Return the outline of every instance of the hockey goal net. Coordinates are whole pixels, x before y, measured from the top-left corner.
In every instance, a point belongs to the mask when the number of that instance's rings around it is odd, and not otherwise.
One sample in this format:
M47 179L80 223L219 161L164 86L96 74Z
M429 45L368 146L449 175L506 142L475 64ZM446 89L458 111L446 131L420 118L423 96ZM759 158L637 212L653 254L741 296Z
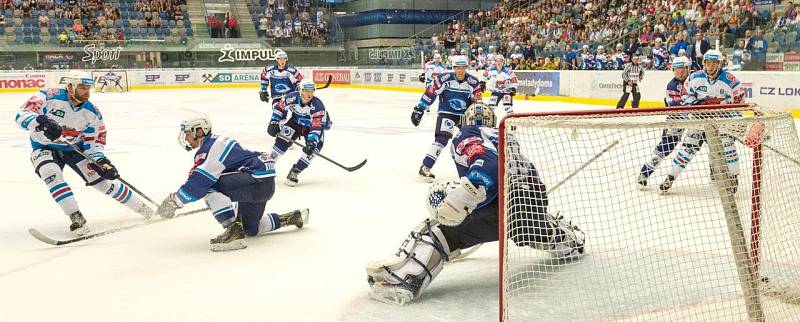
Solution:
M96 92L126 92L130 90L130 84L127 71L123 70L113 70L107 69L105 70L96 70L92 71L92 76L95 82L94 86Z
M500 319L504 321L707 321L797 321L800 314L800 143L792 116L787 112L745 104L645 110L612 110L510 115L500 123ZM519 206L539 202L532 195L511 191L516 182L531 180L513 168L522 157L535 164L540 179L547 187L547 213L562 216L585 233L584 256L577 258L555 258L533 248L516 246L517 240L535 240L536 229L521 229L514 214L528 208ZM655 168L643 190L637 182L644 164L652 164L656 147L667 129L683 129L675 148ZM660 184L675 171L679 172L666 194L661 191ZM699 141L705 142L692 157L686 153Z

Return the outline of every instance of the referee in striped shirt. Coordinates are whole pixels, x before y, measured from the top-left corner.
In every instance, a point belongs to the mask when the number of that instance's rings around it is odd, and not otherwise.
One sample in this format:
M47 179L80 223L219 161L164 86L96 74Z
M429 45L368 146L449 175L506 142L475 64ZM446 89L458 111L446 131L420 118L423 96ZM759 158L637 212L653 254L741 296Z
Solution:
M642 80L644 73L644 69L639 63L639 57L635 54L631 56L631 63L627 64L622 72L623 86L623 94L617 104L617 109L623 109L627 102L630 93L633 94L632 106L634 109L639 107L639 103L641 95L638 83Z

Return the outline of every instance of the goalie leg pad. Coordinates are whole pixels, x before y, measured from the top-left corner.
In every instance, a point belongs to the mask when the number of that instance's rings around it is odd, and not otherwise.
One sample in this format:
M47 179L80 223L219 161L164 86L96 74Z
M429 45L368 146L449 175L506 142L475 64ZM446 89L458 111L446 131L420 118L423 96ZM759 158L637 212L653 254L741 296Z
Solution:
M419 297L421 293L441 271L445 262L450 260L451 253L446 240L437 222L427 219L410 233L394 256L387 259L372 262L367 265L368 282L371 288L370 296L380 301L402 305L407 303Z

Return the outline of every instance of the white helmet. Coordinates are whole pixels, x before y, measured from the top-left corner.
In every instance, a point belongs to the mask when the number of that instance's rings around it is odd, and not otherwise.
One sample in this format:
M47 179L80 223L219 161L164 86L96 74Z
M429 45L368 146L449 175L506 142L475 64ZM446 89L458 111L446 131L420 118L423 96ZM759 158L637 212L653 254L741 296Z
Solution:
M712 71L706 70L704 65L703 68L707 74L713 75L717 73L721 68L723 57L722 53L720 51L711 49L713 50L708 50L703 56L704 63L706 61L714 61L718 62L718 65L716 70Z
M452 65L454 66L452 67L467 67L468 65L468 61L466 57L465 56L457 55L459 56L454 56Z
M605 50L604 46L600 45L602 46L598 46L597 48L597 51Z
M280 49L279 49L275 51L275 59L284 58L288 60L288 56L286 52Z
M73 88L78 85L94 85L94 80L89 73L79 70L71 70L68 75L62 78L62 82L65 86L68 85L73 85Z
M196 129L202 129L206 136L210 135L212 128L212 124L210 120L207 116L202 114L194 115L183 120L180 125L180 131L178 139L179 144L188 151L191 151L193 148L185 138L185 132L189 132L196 133Z
M588 51L589 47L588 45L583 45L582 47L583 49L587 49Z
M316 90L316 86L314 82L310 79L303 79L300 83L298 87L298 90Z
M501 61L505 62L505 59L502 55L498 54L494 56L496 62L497 61Z
M686 57L678 57L673 60L671 68L672 67L673 70L680 68L690 68L691 64L690 60Z

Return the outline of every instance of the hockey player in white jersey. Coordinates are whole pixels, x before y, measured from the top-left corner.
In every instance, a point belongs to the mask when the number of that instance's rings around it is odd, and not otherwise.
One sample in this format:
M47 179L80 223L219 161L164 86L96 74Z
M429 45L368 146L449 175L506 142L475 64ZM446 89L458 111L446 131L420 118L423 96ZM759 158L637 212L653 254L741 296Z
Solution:
M271 96L272 100L273 105L284 96L291 92L296 91L299 84L303 79L303 75L295 67L288 63L288 55L282 50L277 50L275 54L276 62L265 67L261 74L261 91L259 92L260 100L264 102L269 102Z
M648 179L652 174L660 163L664 159L672 153L680 142L684 131L682 128L668 128L663 130L660 142L655 147L650 158L642 167L637 182L640 189L645 189L648 183ZM685 57L678 57L673 61L672 66L674 77L666 86L666 93L664 101L666 107L685 106L681 95L685 94L683 87L688 76L691 65L691 61ZM686 118L685 113L679 114L671 114L667 117L667 121Z
M193 159L194 164L185 183L175 192L168 195L158 208L157 214L163 217L172 218L175 214L175 210L189 203L203 199L211 210L214 217L225 229L223 233L210 240L211 251L225 251L245 248L245 236L254 236L292 225L301 228L308 222L309 209L294 211L280 215L276 213L263 214L267 203L273 196L275 191L275 175L274 162L264 153L247 150L232 138L213 134L211 121L205 115L196 115L182 121L178 138L179 145L187 151L197 150Z
M433 57L433 60L425 64L424 69L424 73L420 75L420 81L424 83L426 89L433 84L433 80L440 74L447 72L447 69L445 65L442 61L442 58L440 54L436 53ZM430 106L427 106L426 112L430 112Z
M721 65L723 58L721 53L717 50L709 50L704 55L703 70L692 73L687 79L684 86L685 94L681 96L685 105L702 105L735 104L744 103L744 90L737 78L732 74L722 69ZM681 148L673 159L673 165L667 177L660 187L662 193L668 192L675 180L682 172L698 151L706 139L703 130L696 129L688 129ZM739 169L738 165L739 161L733 137L723 132L721 138L723 151L728 171L733 181L731 190L735 192L738 181ZM710 115L706 114L699 117L738 117L740 113L727 113L723 114L717 113Z
M518 80L513 70L505 64L505 58L501 55L495 55L495 64L484 72L484 76L488 85L491 90L491 96L489 100L489 107L493 109L497 107L501 102L503 105L507 114L513 113L513 98L516 94L518 85Z
M153 214L153 210L142 202L139 196L119 180L118 169L109 161L104 152L106 141L106 130L102 116L98 109L89 99L94 80L88 73L80 71L72 71L64 78L65 88L51 88L41 90L25 102L15 119L18 126L29 133L32 147L31 161L35 172L44 182L54 200L71 221L69 229L80 235L87 233L86 220L80 210L70 187L62 176L65 164L71 168L90 186L114 199L136 212L148 218ZM74 150L72 144L94 160L93 164Z
M461 251L485 243L497 241L499 236L498 202L498 170L497 133L494 112L480 103L474 103L464 114L462 120L464 126L459 134L452 139L451 151L460 180L445 185L438 183L431 186L426 202L431 218L423 221L408 236L394 255L386 259L372 262L366 266L371 297L382 302L402 305L419 298L421 294L442 271L445 263L461 256ZM513 153L509 164L513 164L509 171L511 180L507 182L509 203L505 206L511 210L509 224L510 238L518 247L529 247L546 252L561 261L582 256L584 252L585 235L579 228L558 215L552 215L548 208L547 190L534 165L519 153Z

